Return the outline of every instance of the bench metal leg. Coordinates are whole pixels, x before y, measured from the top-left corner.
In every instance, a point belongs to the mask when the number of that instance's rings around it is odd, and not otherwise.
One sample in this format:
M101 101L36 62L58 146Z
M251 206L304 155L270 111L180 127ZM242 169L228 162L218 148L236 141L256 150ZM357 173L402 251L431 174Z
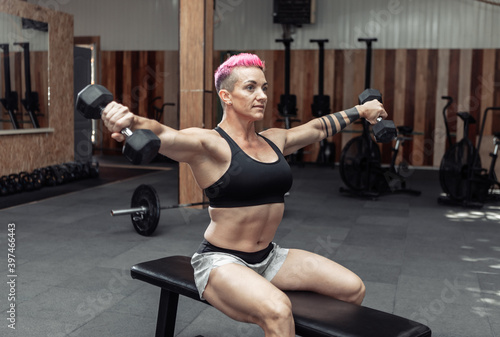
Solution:
M177 310L179 295L180 294L171 292L162 288L161 291L159 306L157 321L156 332L155 337L174 337Z

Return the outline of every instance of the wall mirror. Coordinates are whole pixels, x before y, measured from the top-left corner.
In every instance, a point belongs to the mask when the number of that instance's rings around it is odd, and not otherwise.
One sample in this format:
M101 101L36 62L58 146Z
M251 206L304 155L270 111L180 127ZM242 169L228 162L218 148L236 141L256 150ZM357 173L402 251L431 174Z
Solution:
M49 118L49 84L48 73L49 67L48 54L49 50L48 23L27 19L4 13L0 13L0 125L0 134L29 133L47 131Z

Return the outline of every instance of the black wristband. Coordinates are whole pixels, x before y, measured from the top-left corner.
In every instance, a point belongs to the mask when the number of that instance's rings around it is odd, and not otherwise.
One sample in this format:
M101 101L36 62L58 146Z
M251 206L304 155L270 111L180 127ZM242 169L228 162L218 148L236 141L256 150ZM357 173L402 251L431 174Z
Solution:
M352 123L361 117L356 107L353 107L346 110L345 111L346 114L351 123Z

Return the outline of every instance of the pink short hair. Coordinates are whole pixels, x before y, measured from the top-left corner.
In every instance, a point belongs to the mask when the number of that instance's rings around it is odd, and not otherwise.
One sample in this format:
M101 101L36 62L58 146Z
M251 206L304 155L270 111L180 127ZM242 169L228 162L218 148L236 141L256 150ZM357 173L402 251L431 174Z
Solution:
M219 66L215 72L215 84L217 92L219 92L221 88L224 81L232 75L232 70L236 67L257 67L264 71L265 69L265 64L258 56L254 54L244 53L239 53L241 54L234 55L229 58L223 63ZM234 83L231 84L234 85Z

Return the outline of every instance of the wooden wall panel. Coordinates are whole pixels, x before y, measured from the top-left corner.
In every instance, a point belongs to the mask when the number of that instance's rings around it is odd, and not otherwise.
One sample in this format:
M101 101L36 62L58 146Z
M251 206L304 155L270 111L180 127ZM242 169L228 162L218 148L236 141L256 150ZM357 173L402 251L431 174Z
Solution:
M178 128L178 93L179 89L178 76L178 52L148 51L102 51L101 56L101 83L113 93L115 100L129 107L131 111L141 116L152 118L156 117L154 106L161 108L164 103L173 103L175 106L165 106L159 121L175 128ZM122 144L118 143L110 138L110 132L103 130L103 144L104 152L111 154L121 151Z
M394 72L394 98L393 109L388 111L389 115L397 126L408 125L405 122L405 108L406 104L405 100L406 96L406 67L407 61L406 54L406 50L395 50L395 65L393 70ZM405 152L407 153L406 158L407 160L409 151L404 149L409 149L408 142L404 143L403 151L399 151L398 156L398 162L404 159Z
M415 89L413 94L414 108L412 111L413 127L416 133L413 138L413 148L411 154L410 161L411 165L422 166L424 162L425 124L424 126L425 118L425 109L426 95L427 93L425 89L427 81L427 73L428 51L429 50L421 49L416 51L415 57L416 61L414 86ZM422 113L414 113L417 111Z
M429 50L427 69L428 73L427 80L427 91L425 109L425 128L424 132L425 136L424 145L424 166L432 166L435 141L434 139L435 121L435 110L437 100L436 89L438 79L437 75L438 63L438 50L434 49Z
M332 112L341 110L343 105L344 87L343 85L344 81L344 71L345 55L344 51L340 50L335 50L333 53L333 92L331 92L331 106ZM343 142L343 138L344 138L342 134L337 134L332 137L332 140L335 144L337 157L336 160L339 160L341 151L344 145ZM325 57L325 62L329 64L329 59ZM329 93L328 91L325 93Z
M470 86L470 93L469 108L468 110L475 119L476 123L470 126L468 136L473 140L478 134L480 129L481 115L481 101L480 92L482 76L483 62L483 50L473 50L472 53L471 67Z
M459 50L450 50L450 57L448 75L449 75L448 86L448 96L452 97L454 100L452 104L446 113L447 115L447 119L450 131L454 136L452 137L454 142L456 138L457 128L457 120L456 113L458 112L458 108L459 100L458 102L459 92L460 64L461 54Z
M160 97L159 101L165 103L173 103L174 105L167 106L165 107L162 120L164 124L174 128L178 128L179 94L179 55L177 51L169 51L165 52L156 52L155 55L156 67L154 69L155 97Z
M330 109L333 110L333 107L332 107L335 94L335 60L336 54L334 50L325 50L324 61L324 94L330 95ZM341 140L340 135L329 136L328 141L333 143L335 146L335 150L336 154L339 154L341 150L340 141ZM314 153L315 157L313 158L317 158L320 146L316 144Z
M480 117L487 106L491 106L496 100L500 102L500 94L495 85L494 74L499 72L498 54L493 50L440 50L434 49L420 50L375 50L373 56L372 87L382 90L385 106L396 125L407 125L414 128L413 140L405 143L404 157L412 165L438 167L447 145L442 110L446 102L440 98L444 95L451 95L455 102L447 114L454 140L462 136L460 131L463 126L457 119L456 111L470 111L480 122ZM364 64L365 54L364 50L352 51L327 51L326 64L332 64L333 78L333 89L325 90L332 98L332 105L334 112L353 106L364 82ZM353 126L341 134L334 137L341 145L337 157L338 161L341 147L356 134L352 132L360 129ZM494 123L495 118L500 121L499 113L489 117L484 134L491 134L495 128ZM391 156L391 145L381 146L384 162L388 163ZM302 65L300 70L307 74L316 74L314 70L307 68L315 62L310 62ZM475 138L479 131L479 125L471 129L470 136ZM307 92L301 92L302 95L308 96ZM279 90L274 95L282 94Z
M458 88L457 112L469 111L471 99L470 94L470 88L472 68L472 50L461 50L460 55L460 64ZM455 116L456 120L456 139L459 140L463 138L464 134L463 135L464 130L463 129L464 125L463 121Z
M306 50L295 54L297 54L292 60L292 69L297 79L298 94L302 95L303 99L297 101L298 115L298 119L303 123L307 122L313 119L311 106L313 102L313 96L317 94L317 82L318 77L314 75L318 70L318 53L313 50ZM315 156L314 145L305 147L304 152L304 161L313 162L318 158ZM303 67L307 71L298 71ZM292 81L292 86L296 82Z
M406 125L414 128L413 140L405 142L401 156L412 165L438 167L447 145L442 109L446 102L440 96L447 95L454 97L454 103L447 112L453 142L462 136L462 125L456 117L456 111L471 111L480 120L486 107L500 104L500 81L500 51L492 49L486 50L428 49L373 50L372 85L382 92L386 109L397 126ZM154 79L155 86L149 84L148 98L167 92L174 102L178 94L178 84L174 79L178 75L177 52L153 52L130 52L131 65L126 67L125 52L102 52L104 86L113 87L124 87L112 83L131 78L132 84L127 87L134 89L143 77L151 74L147 69L132 75L132 69L149 67L161 75ZM355 50L325 50L325 66L324 93L330 96L332 111L339 111L357 105L357 97L364 87L365 49ZM297 96L298 118L304 123L312 119L311 103L318 90L318 50L291 50L291 92ZM266 62L266 75L269 85L267 112L262 122L258 123L258 130L274 127L283 127L277 107L284 89L284 50L258 50L254 52ZM337 162L344 144L361 131L361 124L349 126L345 131L330 138L335 143ZM500 113L490 112L485 129L485 137L500 130ZM306 149L305 159L310 162L316 161L319 144L314 144ZM167 125L178 127L176 108L169 108ZM391 156L391 144L381 146L384 163L388 163ZM218 51L212 56L214 68L220 64L222 52ZM143 101L136 106L137 114L148 115ZM479 124L470 133L476 139L479 130ZM136 89L138 97L145 97L145 93ZM483 163L488 163L490 158L483 158ZM490 146L487 140L482 144ZM218 98L214 92L214 102Z
M500 106L500 85L496 85L500 82L500 49L497 49L495 55L495 61L494 74L495 72L494 79L494 84L493 88L494 94L493 92L494 98L494 105L496 106ZM499 132L500 128L500 114L496 113L492 118L492 125L493 131Z
M269 84L268 95L272 95L273 99L273 105L267 104L268 113L271 112L272 118L271 122L272 127L284 127L284 122L277 120L281 120L281 116L279 114L278 105L280 101L280 96L284 93L285 87L284 71L285 71L284 63L285 53L282 49L273 53L273 59L266 61L266 65L271 62L273 63L273 73L271 74L267 78Z
M394 101L392 113L392 117L391 117L396 125L405 125L405 114L404 114L406 103L405 99L406 97L406 61L407 59L405 50L395 50L394 85Z
M436 98L434 113L434 129L432 137L434 141L433 146L433 165L435 166L439 165L447 147L448 140L447 139L446 128L443 113L444 106L448 102L440 97L448 95L448 73L450 57L450 51L442 49L443 50L438 50L438 58L436 86L435 90Z
M386 50L374 50L372 60L372 64L371 87L376 88L381 92L384 106L388 112L392 116L391 100L392 92L392 88L386 86L386 78L390 78L393 74L393 71L391 71L390 66L388 68L386 62L388 51ZM382 162L390 162L391 158L391 143L379 144L381 150ZM386 102L389 97L389 105L385 107Z
M384 67L383 92L382 91L383 97L384 106L389 115L390 115L390 119L394 120L395 116L394 106L395 86L395 77L396 55L395 50L386 50L385 53ZM392 155L392 143L388 143L383 145L383 162L390 162Z
M209 80L213 75L212 65L213 55L213 20L206 20L207 17L213 17L213 0L180 0L179 5L179 69L180 73L179 88L179 127L182 129L190 127L197 127L204 128L206 119L212 121L212 111L205 111L205 107L211 107L207 100L206 93L212 93L213 81ZM190 169L184 162L179 167L179 203L191 203L203 201L204 196L203 192L194 179Z
M494 76L495 72L493 71L495 68L495 50L491 49L485 49L483 52L483 64L482 71L479 75L479 85L477 89L477 95L479 96L480 102L481 122L483 117L484 111L487 107L490 107L494 105ZM485 134L492 134L493 130L493 115L490 111L487 116L485 127ZM496 130L497 132L500 128Z

